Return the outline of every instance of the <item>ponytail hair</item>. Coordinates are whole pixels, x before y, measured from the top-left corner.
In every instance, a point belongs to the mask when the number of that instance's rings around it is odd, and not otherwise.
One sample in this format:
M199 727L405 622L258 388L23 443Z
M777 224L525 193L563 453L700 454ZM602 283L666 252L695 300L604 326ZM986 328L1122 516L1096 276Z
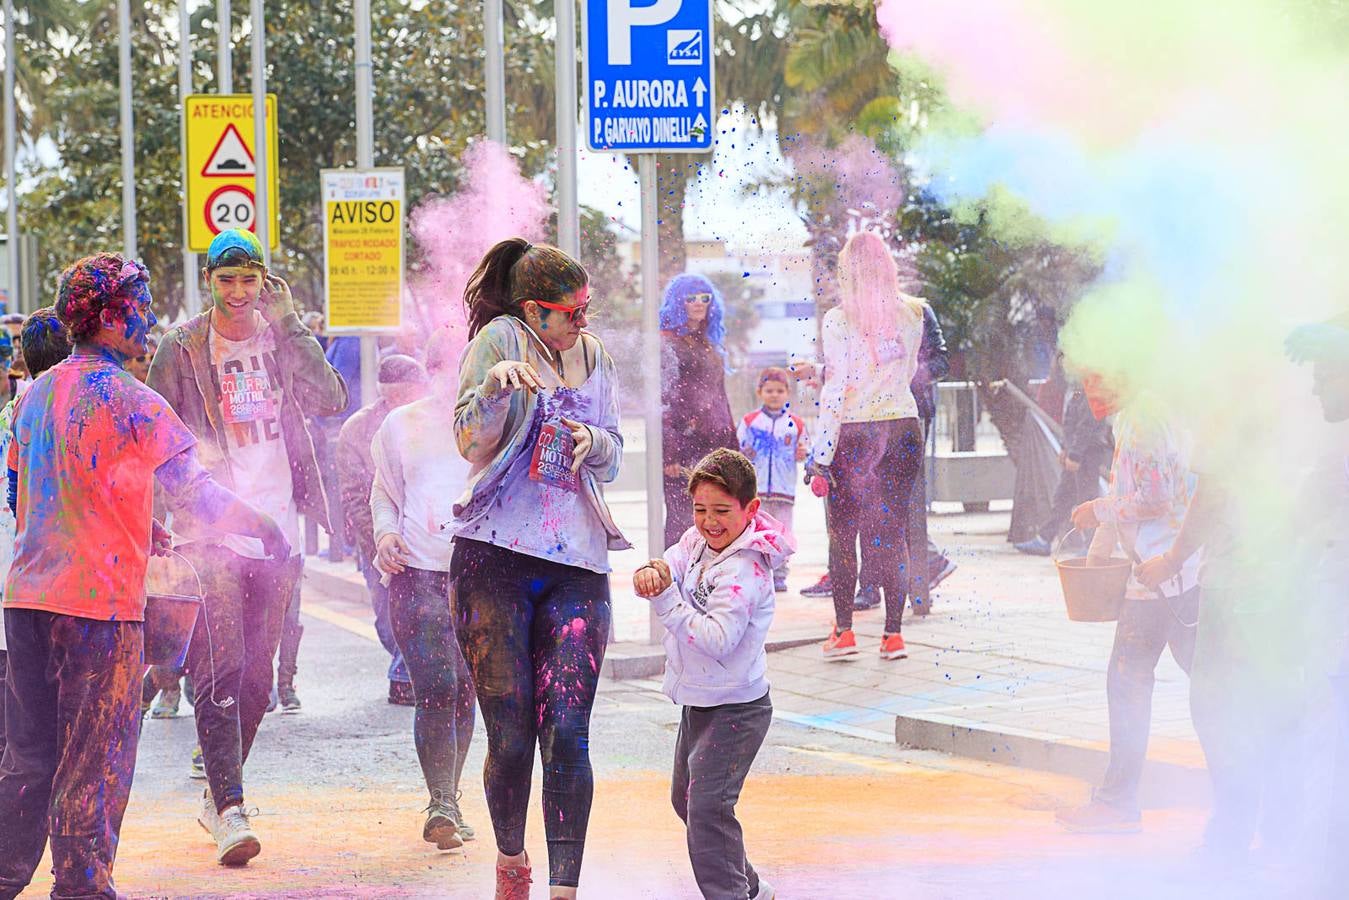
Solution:
M550 245L532 244L523 238L515 237L500 241L488 251L470 277L464 296L470 340L492 320L502 315L521 315L522 304L530 299L556 303L586 286L590 280L582 265L563 251Z

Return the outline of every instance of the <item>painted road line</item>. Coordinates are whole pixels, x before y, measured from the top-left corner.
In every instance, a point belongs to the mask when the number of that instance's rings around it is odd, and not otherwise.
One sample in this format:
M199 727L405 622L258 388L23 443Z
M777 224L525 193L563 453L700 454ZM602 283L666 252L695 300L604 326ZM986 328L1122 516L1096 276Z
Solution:
M823 716L799 714L786 711L774 706L773 713L774 719L805 727L869 741L891 745L895 744L893 733L887 733L851 726L833 721ZM630 685L663 695L662 682L650 679L638 679L627 682Z
M380 643L378 635L373 626L367 622L352 616L331 609L313 601L306 600L301 607L301 612L314 618L376 643Z

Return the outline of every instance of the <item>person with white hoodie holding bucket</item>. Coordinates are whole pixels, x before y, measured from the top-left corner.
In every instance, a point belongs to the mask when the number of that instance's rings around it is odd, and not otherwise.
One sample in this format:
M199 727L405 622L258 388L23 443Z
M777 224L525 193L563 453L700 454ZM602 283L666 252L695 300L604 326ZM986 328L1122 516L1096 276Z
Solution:
M771 900L776 894L749 862L735 808L747 774L765 738L772 719L765 642L775 609L773 571L795 548L795 541L776 520L760 511L754 465L739 452L718 448L701 460L688 478L694 523L661 559L653 559L633 575L636 594L651 601L667 632L664 692L683 707L677 740L672 785L672 804L686 827L687 844L696 881L704 897L719 900Z

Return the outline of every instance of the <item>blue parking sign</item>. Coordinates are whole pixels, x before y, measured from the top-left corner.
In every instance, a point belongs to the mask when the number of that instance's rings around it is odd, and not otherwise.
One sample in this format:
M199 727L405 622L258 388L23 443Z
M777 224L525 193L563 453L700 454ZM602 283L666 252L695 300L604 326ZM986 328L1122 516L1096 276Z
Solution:
M585 0L583 43L586 144L594 151L627 152L706 152L712 148L713 92L712 0Z

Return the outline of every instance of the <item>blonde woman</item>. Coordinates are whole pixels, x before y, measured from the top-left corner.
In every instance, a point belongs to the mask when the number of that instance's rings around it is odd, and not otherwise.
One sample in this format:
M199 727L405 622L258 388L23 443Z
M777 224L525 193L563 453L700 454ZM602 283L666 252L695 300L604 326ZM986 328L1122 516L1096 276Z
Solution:
M838 275L842 303L823 317L822 338L825 374L814 450L807 472L816 494L829 494L829 566L836 617L835 626L822 649L827 659L855 655L858 650L851 623L858 570L856 544L859 534L876 548L885 608L885 626L880 649L882 659L899 659L907 656L901 630L908 578L906 530L915 479L922 461L923 443L916 402L910 387L916 372L924 325L924 302L901 292L897 265L884 241L872 232L859 232L849 239L838 259Z

